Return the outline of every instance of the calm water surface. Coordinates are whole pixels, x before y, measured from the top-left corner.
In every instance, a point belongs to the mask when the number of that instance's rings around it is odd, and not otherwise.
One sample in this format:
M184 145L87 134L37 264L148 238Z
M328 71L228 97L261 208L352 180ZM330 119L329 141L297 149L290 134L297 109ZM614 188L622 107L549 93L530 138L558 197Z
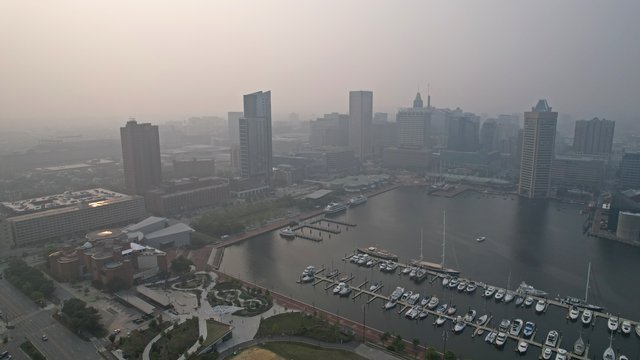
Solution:
M481 313L491 313L494 317L492 324L495 328L502 318L521 318L525 321L534 321L539 328L534 340L542 343L548 331L554 328L562 333L561 347L571 350L580 333L591 345L590 358L600 359L610 340L605 320L599 318L595 327L583 328L580 323L566 322L566 310L551 306L545 315L537 315L532 308L516 308L514 303L504 304L482 299L480 289L472 296L441 288L440 282L415 284L406 277L358 267L341 259L357 247L378 246L395 252L403 262L420 256L420 230L424 231L423 254L425 260L441 262L443 210L447 215L446 264L463 272L462 276L504 287L511 272L510 287L515 288L522 280L554 295L584 297L588 263L593 263L588 301L606 307L609 312L640 321L640 248L581 235L584 216L579 213L581 207L550 201L533 201L510 197L466 193L452 199L426 196L421 188L401 188L372 198L365 204L351 209L335 218L359 225L330 238L324 233L324 241L318 243L302 239L288 240L280 238L277 233L269 233L226 249L222 270L230 274L270 288L321 308L361 322L366 296L355 299L337 297L324 291L324 286L296 285L301 270L308 265L334 267L356 276L354 285L366 280L383 280L383 293L388 295L397 285L451 301L462 315L470 307ZM377 300L367 305L366 318L367 325L410 339L416 338L439 349L443 346L442 333L444 328L434 328L432 315L421 321L410 321L392 311L381 310L382 300ZM537 359L540 351L532 346L525 357L515 355L515 341L509 340L502 351L484 342L484 336L472 338L469 326L461 335L448 335L447 348L466 359ZM615 335L613 344L631 359L640 359L640 339L632 332L631 336ZM486 236L487 240L480 244L474 240L479 236Z

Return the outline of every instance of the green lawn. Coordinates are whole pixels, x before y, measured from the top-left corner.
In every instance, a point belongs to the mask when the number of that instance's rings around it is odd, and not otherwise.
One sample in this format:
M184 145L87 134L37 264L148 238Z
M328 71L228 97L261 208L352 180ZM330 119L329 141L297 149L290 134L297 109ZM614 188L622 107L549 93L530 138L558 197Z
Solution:
M338 326L327 322L319 318L297 312L280 314L261 321L256 337L279 335L289 335L302 336L327 342L347 342L353 339L353 335L342 332Z
M46 360L46 358L31 342L27 340L20 345L20 348L33 360Z
M146 346L161 330L169 326L171 322L163 322L162 327L158 326L154 328L147 328L143 330L136 330L132 331L130 336L119 338L119 346L123 352L126 358L136 360L141 360L143 351Z
M365 360L365 358L354 353L342 350L330 349L323 348L300 343L284 342L272 342L262 345L263 348L283 357L289 360L323 360L327 359L336 360Z
M197 340L199 335L197 318L192 318L175 327L169 332L163 336L152 346L150 354L151 360L175 360L193 345Z
M202 347L206 347L217 340L225 334L229 329L229 325L224 324L211 319L207 321L207 339L203 342Z

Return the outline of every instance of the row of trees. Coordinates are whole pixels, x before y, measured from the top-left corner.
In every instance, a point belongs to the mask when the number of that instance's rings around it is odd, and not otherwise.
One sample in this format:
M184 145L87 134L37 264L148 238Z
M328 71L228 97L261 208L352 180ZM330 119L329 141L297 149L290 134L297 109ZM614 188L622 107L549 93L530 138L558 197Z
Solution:
M101 322L101 316L96 308L87 306L85 302L75 297L64 302L60 317L60 321L64 323L69 328L74 332L81 335L88 333L101 338L107 332Z
M52 294L54 290L54 285L52 280L46 278L41 271L38 270L29 266L21 259L14 258L10 260L8 268L5 271L5 275L7 279L11 283L34 301L39 300Z
M404 352L405 348L405 343L403 339L400 335L393 336L390 332L386 332L382 334L381 333L380 338L381 342L386 346L387 350L400 353ZM435 348L429 346L424 354L424 359L429 360L456 360L457 358L455 354L450 351L445 351L444 356L437 352ZM415 353L417 353L417 350L420 345L420 341L418 338L414 338L412 341L413 348Z

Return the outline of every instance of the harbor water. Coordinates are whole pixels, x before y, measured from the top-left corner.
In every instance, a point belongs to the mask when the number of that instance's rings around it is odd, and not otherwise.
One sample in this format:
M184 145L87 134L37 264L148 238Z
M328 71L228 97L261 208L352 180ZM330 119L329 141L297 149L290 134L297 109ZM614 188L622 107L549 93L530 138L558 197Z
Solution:
M478 310L478 316L487 313L494 317L489 326L497 327L502 318L519 318L537 323L535 342L543 342L548 331L555 329L561 333L561 347L570 351L580 335L589 346L589 358L600 359L610 340L605 318L598 318L593 327L583 327L580 321L573 322L566 320L566 309L551 305L545 314L536 314L534 309L483 299L481 287L472 295L442 288L440 281L415 283L398 271L390 274L380 272L377 267L365 268L341 259L358 247L378 246L397 254L403 263L421 256L421 229L423 233L422 255L424 260L440 263L442 254L443 211L447 214L446 266L460 270L462 277L514 290L523 281L549 293L549 298L568 296L584 298L588 264L592 264L588 302L606 307L607 312L640 322L640 248L582 235L585 216L580 214L581 206L566 204L551 200L527 200L512 196L499 196L468 192L453 198L429 197L421 187L407 187L398 189L370 198L368 202L335 216L335 219L357 224L353 229L335 224L327 224L341 229L339 234L322 233L322 242L281 238L275 231L226 248L221 270L235 276L261 285L328 311L361 322L366 318L367 325L411 340L415 338L440 350L444 347L443 331L447 330L446 349L465 359L537 359L541 350L531 346L525 356L515 354L516 341L509 339L501 351L484 341L484 335L472 338L473 327L467 327L462 334L456 335L449 331L450 321L440 328L433 326L434 316L412 321L397 313L397 309L386 311L382 309L383 302L379 299L363 307L368 295L353 300L349 297L341 298L323 290L326 285L297 284L301 271L308 265L338 269L342 272L356 276L351 285L360 284L364 279L384 282L383 294L388 295L397 285L456 304L460 316L470 308ZM633 359L640 359L640 340L634 332L626 337L617 331L613 338L613 348ZM480 235L488 238L483 242L475 242Z

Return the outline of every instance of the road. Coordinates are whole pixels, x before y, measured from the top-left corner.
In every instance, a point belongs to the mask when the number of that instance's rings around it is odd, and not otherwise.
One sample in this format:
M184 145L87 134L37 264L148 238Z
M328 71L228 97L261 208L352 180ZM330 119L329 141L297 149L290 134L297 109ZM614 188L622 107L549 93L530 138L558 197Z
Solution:
M21 360L30 360L19 348L19 345L26 339L30 340L48 359L86 359L90 360L101 359L92 343L84 341L78 337L52 317L54 309L41 309L28 298L4 279L0 281L0 306L5 320L16 328L7 330L10 340L7 345L0 345L0 349L6 349L12 354L14 359ZM42 341L41 336L47 334L49 341Z

